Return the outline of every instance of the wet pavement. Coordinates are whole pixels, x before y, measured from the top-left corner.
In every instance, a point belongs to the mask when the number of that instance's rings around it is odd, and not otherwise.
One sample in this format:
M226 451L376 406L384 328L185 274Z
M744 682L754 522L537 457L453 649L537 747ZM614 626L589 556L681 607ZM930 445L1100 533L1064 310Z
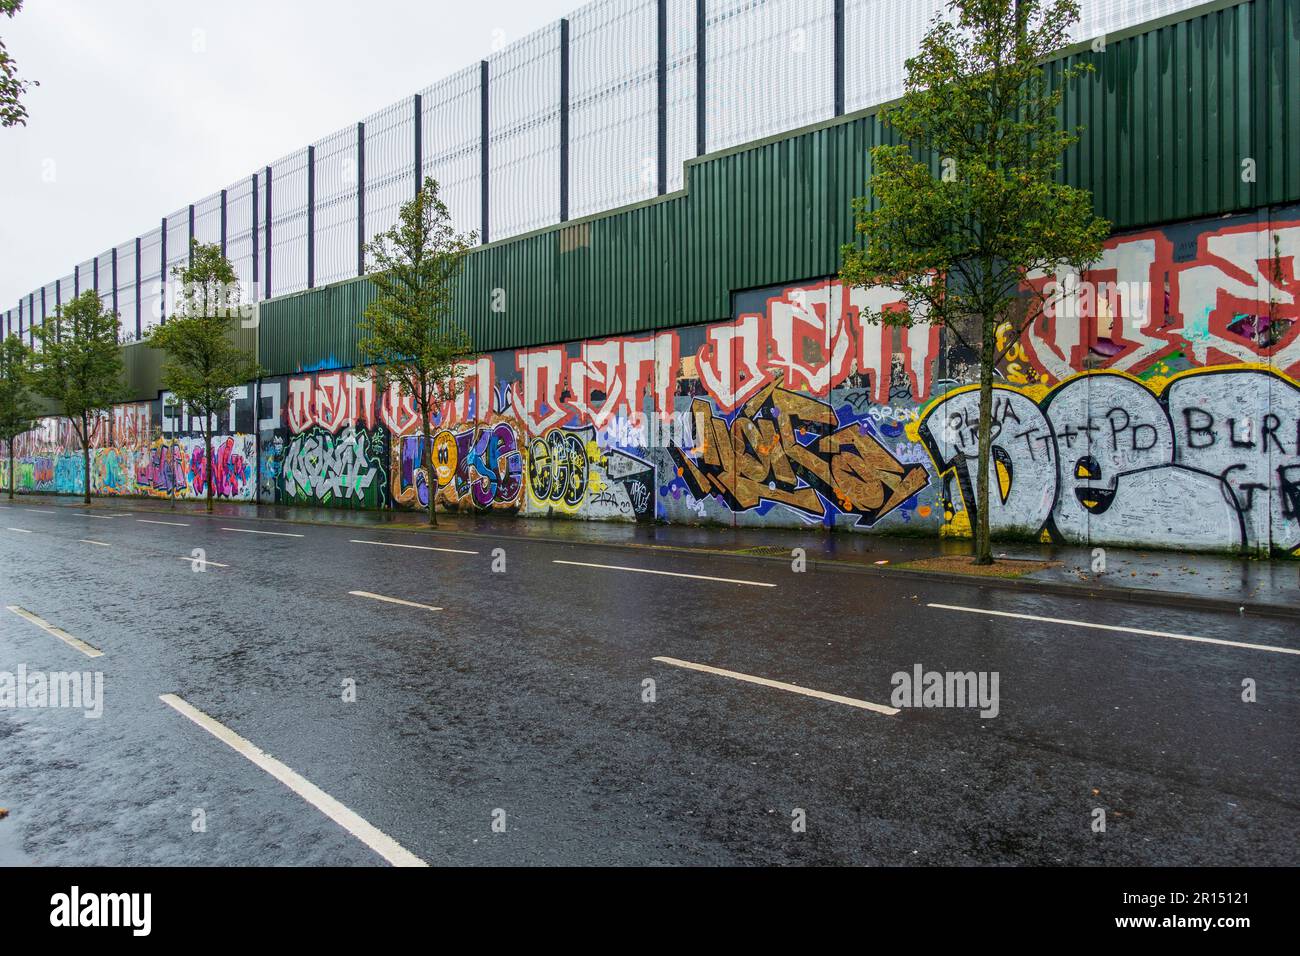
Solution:
M1096 548L1043 543L995 542L994 555L999 558L1053 563L1051 567L1027 573L1015 580L1020 585L1044 584L1058 594L1072 590L1082 595L1150 593L1153 600L1190 601L1225 610L1258 611L1300 617L1300 560L1255 558L1151 549ZM696 550L789 561L795 549L801 549L810 563L887 573L931 557L970 554L969 540L827 532L821 529L750 528L514 518L489 514L469 515L439 512L439 533L622 547ZM377 526L419 533L428 530L425 514L408 511L390 512L216 502L214 514L288 523ZM90 510L205 513L204 502L137 499L96 499ZM80 501L64 496L22 495L15 502L28 507L82 509ZM927 572L949 581L953 575Z
M904 560L911 542L834 536L813 553L814 535L765 537L730 530L445 519L442 531L414 533L377 515L225 506L211 518L189 506L115 501L92 506L33 499L0 505L0 607L18 606L104 653L93 659L20 615L0 609L0 672L100 671L104 678L103 717L57 708L0 709L0 864L384 864L375 848L159 698L171 693L288 767L428 864L1294 864L1300 861L1300 634L1291 620L1111 599L893 573L838 574L718 552L808 546L810 559ZM927 671L998 674L997 716L984 719L975 707L906 707L894 715L852 704L890 705L896 675Z

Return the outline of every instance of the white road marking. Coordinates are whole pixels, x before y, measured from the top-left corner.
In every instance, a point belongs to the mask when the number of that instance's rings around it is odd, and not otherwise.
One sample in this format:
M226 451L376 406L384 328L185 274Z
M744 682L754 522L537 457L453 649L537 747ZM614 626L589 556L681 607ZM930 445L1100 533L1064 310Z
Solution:
M6 530L8 530L19 533L30 534L34 532L24 529L14 527L10 527Z
M234 532L255 534L273 536L280 536L296 538L303 538L304 534L274 532L224 527L219 530Z
M249 741L174 694L162 694L160 700L275 778L394 866L409 867L426 867L426 863L363 818L280 761L260 749Z
M23 506L23 510L27 510L34 513L47 514L55 514L58 512L48 510L39 509Z
M90 539L78 539L79 543L85 543L87 544L105 547L111 547L111 544Z
M932 608L1066 625L1101 630L1129 633L1145 636L1161 637L1192 642L1203 643L1300 656L1300 649L1235 641L1128 627L1038 616L1026 614L931 603L927 605Z
M71 512L75 515L94 518L104 520L109 520L115 517L122 517L119 515L116 516L112 515L103 515L87 513Z
M478 555L478 551L444 548L388 542L354 539L350 539L350 543L420 550L471 555Z
M396 598L386 596L364 591L348 591L350 595L372 599L385 602L433 611L439 611L443 610L442 608Z
M143 519L136 519L138 523L145 523L157 525L162 525L180 527L189 527L189 523L183 523L157 520Z
M50 624L40 617L19 606L11 605L6 608L12 612L49 633L89 657L94 658L102 656L103 652L85 642Z
M820 691L796 685L669 657L657 656L653 660L664 664L730 678L767 687L773 688L891 716L899 714L898 708Z
M774 583L769 583L685 573L583 562L561 560L555 559L553 563L576 566L615 570L686 578L761 587L776 587Z
M229 565L224 564L205 559L201 560L190 556L177 556L179 560L185 561L192 564L198 562L206 566L209 566L221 568L229 568Z

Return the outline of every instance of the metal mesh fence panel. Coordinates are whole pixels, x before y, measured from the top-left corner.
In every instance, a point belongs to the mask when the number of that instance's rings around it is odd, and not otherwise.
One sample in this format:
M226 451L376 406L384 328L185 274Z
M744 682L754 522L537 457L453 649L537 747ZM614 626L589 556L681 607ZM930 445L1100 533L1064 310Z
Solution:
M525 37L489 58L489 240L496 241L559 221L560 72L558 24L553 24Z
M307 192L307 151L303 149L272 164L272 259L273 294L278 295L290 294L307 288Z
M353 125L317 142L315 152L315 284L324 285L357 275L357 129Z
M254 218L252 181L250 176L227 188L227 222L226 255L234 270L241 287L241 296L248 301L256 301L257 297L253 288L254 276L256 272L253 261L253 234L252 229Z
M136 257L135 242L132 240L117 247L117 292L119 319L119 338L123 341L135 340L136 335L136 306L137 302L136 285Z
M656 41L657 0L599 0L574 13L570 19L570 216L574 218L654 196L658 187L657 138L657 50Z
M366 169L365 192L365 234L367 242L396 224L401 204L414 196L414 118L413 101L407 98L365 119L365 151Z
M162 237L162 228L157 228L141 237L141 327L145 332L161 320L163 306L163 291L160 278L160 264Z
M219 192L195 202L195 239L202 244L208 244L219 245L221 241L221 197Z
M668 0L667 21L667 189L673 191L684 187L684 162L697 154L696 121L697 50L696 45L696 0Z
M706 4L707 148L710 152L830 118L834 113L834 5L832 0L709 0Z
M439 197L446 204L457 231L481 233L481 104L480 69L476 64L423 91L421 95L422 123L422 178L433 177L439 185Z
M845 0L845 105L848 112L877 105L897 98L904 93L905 60L916 52L935 15L947 6L945 0ZM1080 21L1072 31L1072 39L1079 41L1117 31L1196 6L1204 0L1080 0Z

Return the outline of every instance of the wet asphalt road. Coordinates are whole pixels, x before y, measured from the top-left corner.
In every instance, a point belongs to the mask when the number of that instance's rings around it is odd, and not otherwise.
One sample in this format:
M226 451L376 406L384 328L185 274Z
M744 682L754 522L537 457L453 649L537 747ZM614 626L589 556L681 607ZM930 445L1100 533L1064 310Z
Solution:
M784 564L587 545L575 545L93 509L96 517L20 504L0 506L0 606L18 605L105 652L93 660L17 615L0 609L0 671L103 671L104 717L95 721L74 710L0 709L0 864L385 865L381 855L260 768L159 700L170 692L257 745L429 864L1298 864L1300 856L1300 656L930 607L938 603L1300 649L1295 622L828 571L795 574ZM888 705L895 671L997 671L999 715L983 720L975 709L907 709L893 716L654 661L664 656ZM772 587L554 563L585 562L766 583ZM472 550L467 554L351 543L355 539ZM438 612L349 595L358 590L443 608ZM195 547L225 566L196 573L188 559ZM1241 701L1244 679L1256 682L1258 702ZM494 548L505 548L505 573L493 573ZM1106 811L1106 832L1093 832L1096 808ZM791 827L796 809L806 816L806 833ZM346 680L355 681L356 702L343 701ZM195 810L203 810L207 832L194 832Z

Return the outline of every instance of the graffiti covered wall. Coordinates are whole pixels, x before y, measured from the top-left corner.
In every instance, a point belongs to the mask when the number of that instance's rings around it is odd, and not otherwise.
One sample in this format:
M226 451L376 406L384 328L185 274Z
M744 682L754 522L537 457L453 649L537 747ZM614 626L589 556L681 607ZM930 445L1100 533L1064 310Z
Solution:
M977 402L972 355L924 322L900 331L865 322L864 310L902 309L895 293L822 279L736 293L730 320L642 334L490 353L466 364L462 392L438 409L428 456L411 401L394 391L383 393L355 370L329 368L250 384L215 423L220 436L212 467L219 492L234 499L351 508L423 508L432 493L447 510L521 516L831 528L882 533L961 534L970 530ZM1036 276L1075 291L1059 309L1032 324L998 370L990 520L1000 532L1066 541L1295 552L1300 546L1300 324L1296 263L1300 250L1300 207L1279 212L1184 224L1112 238L1096 268L1081 276ZM192 420L178 418L163 398L114 410L93 442L92 491L99 494L199 495L208 469ZM20 441L17 478L23 490L73 492L80 488L79 452L65 425L50 419Z

